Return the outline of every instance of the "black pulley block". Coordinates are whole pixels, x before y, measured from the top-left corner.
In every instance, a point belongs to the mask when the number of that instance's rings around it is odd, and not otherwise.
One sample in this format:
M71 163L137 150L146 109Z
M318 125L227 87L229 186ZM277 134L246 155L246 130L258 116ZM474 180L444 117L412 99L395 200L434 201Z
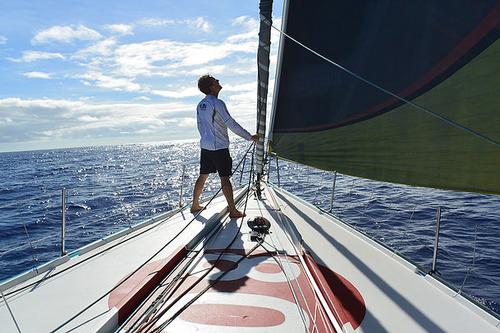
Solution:
M258 216L260 217L256 217L252 220L249 220L247 223L250 229L255 232L262 234L268 234L271 225L269 221L263 217Z

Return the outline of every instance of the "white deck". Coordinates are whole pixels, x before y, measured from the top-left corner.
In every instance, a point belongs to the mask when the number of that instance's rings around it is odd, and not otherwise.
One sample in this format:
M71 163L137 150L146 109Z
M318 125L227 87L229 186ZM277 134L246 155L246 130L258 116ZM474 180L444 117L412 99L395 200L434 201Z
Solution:
M275 219L274 211L263 202L256 200L253 196L249 199L246 211L247 217L243 219L230 219L226 218L221 221L223 228L217 231L211 239L203 242L196 250L191 263L185 265L189 268L178 291L169 293L164 305L160 306L153 316L133 328L153 329L173 318L177 311L195 297L200 296L197 300L171 322L162 332L244 333L257 332L288 333L293 332L333 332L332 327L314 294L295 249L285 232L282 224ZM248 220L260 215L271 221L271 228L262 247L250 239L250 229L247 224ZM137 315L132 322L136 322L163 290L161 288ZM206 272L220 255L221 260L212 271ZM132 324L126 326L124 332L128 331ZM169 301L181 297L174 303ZM207 291L203 289L211 285ZM143 332L139 329L133 332ZM182 291L189 291L184 295ZM221 277L226 270L227 274ZM199 278L203 279L196 283Z
M483 311L432 278L378 244L339 221L283 191L265 188L265 201L259 201L251 197L248 202L247 217L238 232L240 221L223 218L226 205L223 198L218 198L173 242L164 249L130 282L125 283L108 295L120 282L161 248L191 220L193 215L184 211L167 220L162 220L123 236L76 257L43 274L47 279L23 291L11 294L7 298L23 333L30 332L57 332L112 332L118 321L118 310L123 302L138 292L135 283L140 286L165 265L175 253L197 238L202 240L186 281L194 280L222 250L227 252L222 259L226 263L235 261L256 244L249 240L247 219L262 215L271 221L272 228L264 246L270 250L278 250L288 279L269 254L260 249L244 260L217 285L201 296L194 304L167 327L164 332L300 332L313 330L313 322L326 316L319 305L293 247L285 226L287 220L292 222L316 261L330 269L332 288L348 286L349 295L334 295L336 305L344 303L347 316L360 319L351 321L356 332L496 332L500 332L498 319ZM218 275L221 271L216 270L168 311L158 324L165 320ZM0 304L1 333L18 332L3 300ZM220 222L225 226L209 241L198 236ZM3 291L8 293L39 280L39 275ZM104 298L72 321L60 326L104 294ZM119 242L123 242L79 265L74 265ZM318 324L320 332L331 331L330 325ZM225 249L236 234L236 240L226 251ZM255 320L258 325L251 326L250 319ZM358 290L360 297L352 297ZM49 278L66 269L62 274Z
M318 262L322 263L349 280L360 292L366 304L366 315L356 332L431 332L436 333L451 332L455 333L462 332L500 332L499 320L482 310L431 277L418 271L416 267L365 236L316 208L281 190L277 190L275 198L279 206L296 227L302 236L306 245L313 253Z
M167 220L163 220L103 245L63 263L51 270L4 291L6 294L44 278L49 278L27 289L7 297L9 305L23 333L37 333L53 331L84 308L109 291L160 249L192 219L193 215L187 209ZM218 221L221 213L226 210L225 198L219 197L193 222L185 232L156 256L151 262L159 262L168 258L173 252L186 245L205 228ZM94 332L106 322L113 324L116 316L116 311L108 308L108 296L103 299L72 321L60 328L56 332ZM1 333L18 332L2 298L0 302ZM138 236L95 257L80 265L78 263L99 252L152 227L156 226ZM76 264L76 266L53 278L49 277Z

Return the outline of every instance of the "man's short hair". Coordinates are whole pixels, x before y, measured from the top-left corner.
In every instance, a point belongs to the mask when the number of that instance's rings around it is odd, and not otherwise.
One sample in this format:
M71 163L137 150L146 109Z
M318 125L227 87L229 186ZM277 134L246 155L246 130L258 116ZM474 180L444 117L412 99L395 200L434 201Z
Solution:
M209 74L208 74L201 76L198 80L198 87L201 92L207 95L210 94L210 88L213 83L215 79Z

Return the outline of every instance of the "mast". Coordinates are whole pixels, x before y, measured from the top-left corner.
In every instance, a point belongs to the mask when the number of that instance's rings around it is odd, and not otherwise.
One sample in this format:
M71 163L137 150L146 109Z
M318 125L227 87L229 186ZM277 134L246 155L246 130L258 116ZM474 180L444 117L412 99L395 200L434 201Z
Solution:
M258 197L260 198L260 180L262 176L264 167L264 147L266 127L266 112L269 76L270 52L270 44L272 17L272 0L260 0L259 6L260 12L259 45L257 55L258 75L257 98L257 133L261 136L256 146L256 164L257 182L256 184Z
M273 131L276 112L277 99L279 91L279 87L281 74L281 69L283 58L283 54L284 44L287 38L282 34L280 34L280 38L278 52L276 72L273 94L273 98L271 110L270 123L270 127L267 139L268 141L268 146L267 150L271 151L272 149ZM282 13L282 17L281 30L286 31L287 16L288 10L289 0L284 0L284 3Z

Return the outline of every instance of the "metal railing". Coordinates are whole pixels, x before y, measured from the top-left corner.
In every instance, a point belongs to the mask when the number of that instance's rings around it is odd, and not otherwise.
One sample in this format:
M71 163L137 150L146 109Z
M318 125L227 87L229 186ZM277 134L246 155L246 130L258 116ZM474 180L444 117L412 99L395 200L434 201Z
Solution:
M66 239L66 218L67 206L68 192L66 188L62 188L61 218L61 256L64 256L66 253L65 243Z
M317 176L313 178L313 173L307 167L298 165L292 166L293 162L285 161L286 166L286 170L292 172L288 176L288 181L283 182L283 178L280 174L279 163L279 157L273 153L268 161L269 165L268 170L268 177L271 182L277 182L278 187L282 187L302 197L307 196L308 188L316 186L320 183L321 189L316 190L313 195L309 194L310 199L314 195L313 204L327 212L336 216L346 216L342 211L354 210L365 219L375 220L374 224L381 224L393 220L394 216L389 212L383 220L379 220L369 215L361 209L356 208L369 205L373 202L377 202L378 198L374 197L373 189L371 189L370 197L364 202L355 197L355 184L356 178L342 175L343 179L343 184L346 185L343 200L337 200L337 192L339 176L338 171L329 172L316 169L315 173ZM427 273L438 274L438 260L440 251L440 237L443 207L421 203L414 207L409 219L410 224L418 207L426 210L435 209L435 220L434 239L432 247L432 255L430 267ZM384 206L388 206L391 210L400 214L407 214L408 210L402 210L393 204L384 202ZM294 192L293 187L294 184L301 189L301 193ZM359 229L356 225L356 222L348 218L348 223ZM307 176L299 173L307 168ZM331 184L329 191L325 184L327 183ZM321 195L329 197L321 200ZM296 180L301 178L306 181ZM324 178L329 178L325 183ZM296 178L292 182L290 178ZM270 174L274 172L274 177ZM379 240L384 243L384 239ZM417 265L422 267L422 263ZM274 158L275 162L271 163ZM274 169L271 164L275 165ZM318 201L315 200L319 197ZM394 250L390 245L389 247Z
M60 245L57 244L59 256L63 256L68 253L67 248L68 235L74 235L90 226L108 221L110 217L102 215L97 215L89 222L82 224L77 224L71 223L68 228L68 218L69 190L65 187L60 190L60 206L59 211L60 221L59 232L55 232L37 239L34 239L28 230L37 223L22 223L22 228L23 232L26 236L26 242L20 245L5 249L0 249L0 260L7 255L26 249L30 249L31 260L33 269L36 270L39 264L36 245L45 244L48 240L60 239ZM191 201L186 202L184 199L186 191L186 182L188 170L185 164L182 167L181 175L178 181L179 186L177 206L182 207ZM117 191L113 193L119 196L118 201L124 209L129 229L132 227L132 217L120 191ZM206 190L201 200L204 200L212 194L212 188L218 186L217 180L208 180L206 186ZM245 169L246 158L240 171L240 183L248 173ZM43 199L53 199L55 195L44 195ZM12 205L5 205L0 208L7 208L12 207ZM172 196L175 196L175 192L171 191ZM170 197L170 200L176 200ZM25 201L30 202L27 198ZM174 209L174 205L170 205ZM41 199L37 196L36 199Z

